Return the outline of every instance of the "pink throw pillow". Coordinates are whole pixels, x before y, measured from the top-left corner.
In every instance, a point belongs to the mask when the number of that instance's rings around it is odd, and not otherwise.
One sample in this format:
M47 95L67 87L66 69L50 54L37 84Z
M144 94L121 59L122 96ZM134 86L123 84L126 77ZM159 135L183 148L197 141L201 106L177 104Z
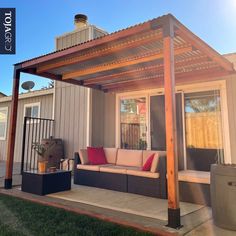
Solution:
M143 166L142 169L142 171L150 171L151 169L152 164L155 154L152 154L147 160Z
M93 165L97 165L108 164L106 158L103 148L104 147L87 147L87 152L88 156L89 164Z

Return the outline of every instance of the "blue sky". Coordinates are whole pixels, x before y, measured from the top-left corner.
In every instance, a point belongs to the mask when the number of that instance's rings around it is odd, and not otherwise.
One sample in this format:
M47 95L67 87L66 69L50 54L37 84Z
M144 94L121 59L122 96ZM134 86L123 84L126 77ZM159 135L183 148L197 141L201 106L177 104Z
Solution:
M236 0L158 0L98 0L33 0L1 0L0 7L16 7L16 12L17 42L15 55L0 55L0 91L8 95L11 94L13 65L14 63L50 52L55 49L55 36L57 36L74 29L73 20L74 15L78 13L83 13L89 16L89 22L111 32L151 19L164 14L171 13L192 31L220 53L225 53L236 52ZM40 89L43 85L47 85L47 80L34 77L23 74L21 82L28 80L34 80L36 84L35 89Z

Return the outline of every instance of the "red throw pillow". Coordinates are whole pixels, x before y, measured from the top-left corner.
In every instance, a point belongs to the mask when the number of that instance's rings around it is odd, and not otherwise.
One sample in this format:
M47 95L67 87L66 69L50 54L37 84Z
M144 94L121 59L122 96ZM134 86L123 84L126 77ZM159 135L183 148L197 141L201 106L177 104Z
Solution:
M104 152L103 147L87 147L87 152L88 156L89 164L94 165L108 164L107 163L106 157Z
M147 160L143 166L142 169L142 171L150 171L151 169L151 167L155 154L154 152Z

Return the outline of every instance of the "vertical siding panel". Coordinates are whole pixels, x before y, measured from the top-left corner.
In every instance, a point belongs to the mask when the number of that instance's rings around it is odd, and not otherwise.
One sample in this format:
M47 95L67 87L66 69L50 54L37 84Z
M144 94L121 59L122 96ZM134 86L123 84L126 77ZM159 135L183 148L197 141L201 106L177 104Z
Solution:
M52 93L47 95L43 95L35 97L20 99L22 98L19 99L18 110L17 118L16 137L14 160L16 162L20 162L21 160L22 143L23 133L24 112L24 105L27 104L31 103L40 102L40 107L41 113L40 117L45 118L44 115L48 118L51 118L52 112L53 97ZM7 140L1 141L0 139L0 160L6 160L7 151L6 150L7 144ZM0 107L4 107L7 106L8 108L8 116L7 135L8 133L10 118L11 102L7 102L5 103L0 103Z
M80 115L79 117L80 111L80 106L81 102L80 98L79 87L75 87L75 95L74 99L75 103L74 116L74 121L73 126L75 127L74 130L74 137L73 141L74 145L74 151L78 151L78 150L80 147L80 138L81 138L79 133L80 129Z
M71 157L73 156L74 142L74 140L70 137L74 137L74 126L73 128L74 122L74 116L72 115L74 111L73 112L75 105L74 100L75 94L75 90L74 86L69 87L70 89L70 114L68 115L69 117L69 125L68 123L69 127L68 128L69 132L68 141L69 145L68 150L68 156Z
M236 102L235 104L236 98L236 77L234 76L233 76L226 80L226 85L228 108L228 113L230 138L231 155L232 161L235 165L236 163L236 144L235 146L236 140L236 132L235 134L236 126Z

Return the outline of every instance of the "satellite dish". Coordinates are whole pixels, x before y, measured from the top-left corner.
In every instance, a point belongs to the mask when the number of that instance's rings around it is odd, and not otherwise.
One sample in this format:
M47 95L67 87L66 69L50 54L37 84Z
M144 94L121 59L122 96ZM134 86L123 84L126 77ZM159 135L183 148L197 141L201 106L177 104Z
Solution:
M21 89L27 90L29 93L30 91L35 85L36 84L32 81L27 81L23 83L22 83L21 87L23 88Z

